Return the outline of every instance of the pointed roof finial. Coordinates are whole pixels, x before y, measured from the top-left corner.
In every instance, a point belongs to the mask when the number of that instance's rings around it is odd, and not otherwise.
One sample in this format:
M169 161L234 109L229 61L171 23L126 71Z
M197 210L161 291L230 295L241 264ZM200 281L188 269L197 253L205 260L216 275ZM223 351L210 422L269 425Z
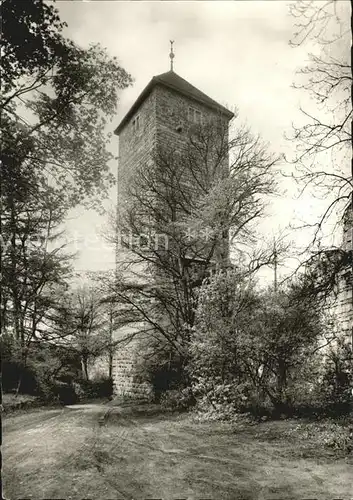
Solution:
M174 40L170 40L171 50L169 55L171 63L170 62L171 66L171 71L173 71L173 60L175 56L174 51L173 53L173 48Z

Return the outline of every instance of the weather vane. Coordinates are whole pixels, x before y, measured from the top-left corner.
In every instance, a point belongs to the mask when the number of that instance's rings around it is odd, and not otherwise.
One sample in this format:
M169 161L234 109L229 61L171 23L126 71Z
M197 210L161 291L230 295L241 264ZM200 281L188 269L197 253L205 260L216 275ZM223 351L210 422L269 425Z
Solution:
M173 60L175 56L174 51L173 53L173 48L174 40L170 40L171 50L169 55L171 63L171 71L173 71Z

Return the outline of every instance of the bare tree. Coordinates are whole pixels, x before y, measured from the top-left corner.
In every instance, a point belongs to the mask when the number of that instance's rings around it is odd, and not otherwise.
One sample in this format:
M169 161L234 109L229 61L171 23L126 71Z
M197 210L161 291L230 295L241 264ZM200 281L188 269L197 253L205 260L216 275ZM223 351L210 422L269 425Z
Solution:
M306 218L298 229L306 228L313 232L311 239L301 255L299 267L304 266L306 270L308 289L320 296L324 302L332 300L335 291L342 280L351 281L352 269L352 247L345 244L348 232L352 230L352 190L353 186L351 165L352 117L351 89L352 85L350 50L351 41L349 19L350 3L338 0L314 1L299 0L290 4L289 8L295 22L296 31L290 42L293 48L305 46L314 53L309 53L309 64L301 69L293 86L300 91L303 98L309 98L302 111L302 122L294 125L288 139L296 144L296 151L288 161L295 167L290 175L298 183L299 197L308 190L320 207L313 219Z
M139 334L148 334L148 338L155 341L158 347L168 349L183 364L188 356L187 348L194 321L199 286L209 275L210 269L231 266L229 255L229 240L236 249L242 245L249 250L256 240L256 224L264 214L267 198L275 189L275 170L276 158L269 153L260 139L252 136L249 131L242 129L235 130L233 138L228 142L228 132L223 128L211 125L202 127L190 134L187 146L182 150L158 151L152 164L137 165L127 193L124 208L120 210L117 222L109 239L115 242L122 255L122 265L117 271L115 282L111 282L111 292L118 303L118 325L135 325ZM249 272L272 261L273 251L272 247L263 260L254 254L247 262Z
M330 0L321 2L301 0L290 4L290 11L295 20L296 31L290 44L294 47L314 43L315 49L319 48L320 53L309 53L310 63L299 71L299 81L293 85L312 99L313 106L310 110L301 108L304 122L300 125L293 125L293 132L289 138L297 144L296 154L291 160L295 166L293 176L300 185L301 193L310 188L312 195L328 201L318 220L312 222L306 221L306 225L314 228L313 243L320 238L321 231L332 216L335 221L341 222L346 211L352 202L352 174L349 162L352 138L351 120L352 116L351 94L352 82L350 51L351 42L349 20L349 2Z

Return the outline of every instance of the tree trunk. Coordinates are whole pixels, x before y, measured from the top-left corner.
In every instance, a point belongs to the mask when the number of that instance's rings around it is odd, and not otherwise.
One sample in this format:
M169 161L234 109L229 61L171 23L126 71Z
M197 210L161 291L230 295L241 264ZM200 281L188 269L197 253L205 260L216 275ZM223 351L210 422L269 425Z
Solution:
M13 320L15 336L16 340L21 340L20 325L20 314L19 293L17 283L18 276L17 278L16 273L17 269L16 248L16 226L15 209L13 197L12 195L10 198L10 214L11 226L10 224L11 232L11 270L13 278L11 283L11 287L13 306Z
M109 351L109 378L112 378L113 376L113 353L111 349Z
M81 362L82 372L84 377L87 381L89 380L88 367L88 360L85 358L81 358Z
M27 357L27 353L24 349L24 346L21 345L21 370L19 374L18 381L15 394L15 397L17 397L20 391L21 386L23 377L23 370L25 369L26 365Z
M22 374L20 373L18 380L18 381L15 393L15 397L17 397L19 393L22 381Z
M113 350L112 346L113 338L113 315L112 304L110 304L109 317L109 344L110 342L108 354L109 354L109 378L112 379L113 375Z
M276 413L280 414L284 413L285 414L288 412L289 406L287 398L284 393L287 386L287 367L285 363L280 359L278 363L277 384L277 392L274 403Z

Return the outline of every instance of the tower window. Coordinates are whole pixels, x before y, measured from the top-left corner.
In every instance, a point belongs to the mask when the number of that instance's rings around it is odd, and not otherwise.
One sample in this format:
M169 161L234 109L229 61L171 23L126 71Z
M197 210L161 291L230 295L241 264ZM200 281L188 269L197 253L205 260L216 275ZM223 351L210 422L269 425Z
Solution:
M140 117L141 116L137 115L132 122L133 129L134 133L138 131L139 131L140 127Z
M194 108L190 107L188 109L188 120L193 123L199 125L203 124L202 123L202 115L200 111Z

